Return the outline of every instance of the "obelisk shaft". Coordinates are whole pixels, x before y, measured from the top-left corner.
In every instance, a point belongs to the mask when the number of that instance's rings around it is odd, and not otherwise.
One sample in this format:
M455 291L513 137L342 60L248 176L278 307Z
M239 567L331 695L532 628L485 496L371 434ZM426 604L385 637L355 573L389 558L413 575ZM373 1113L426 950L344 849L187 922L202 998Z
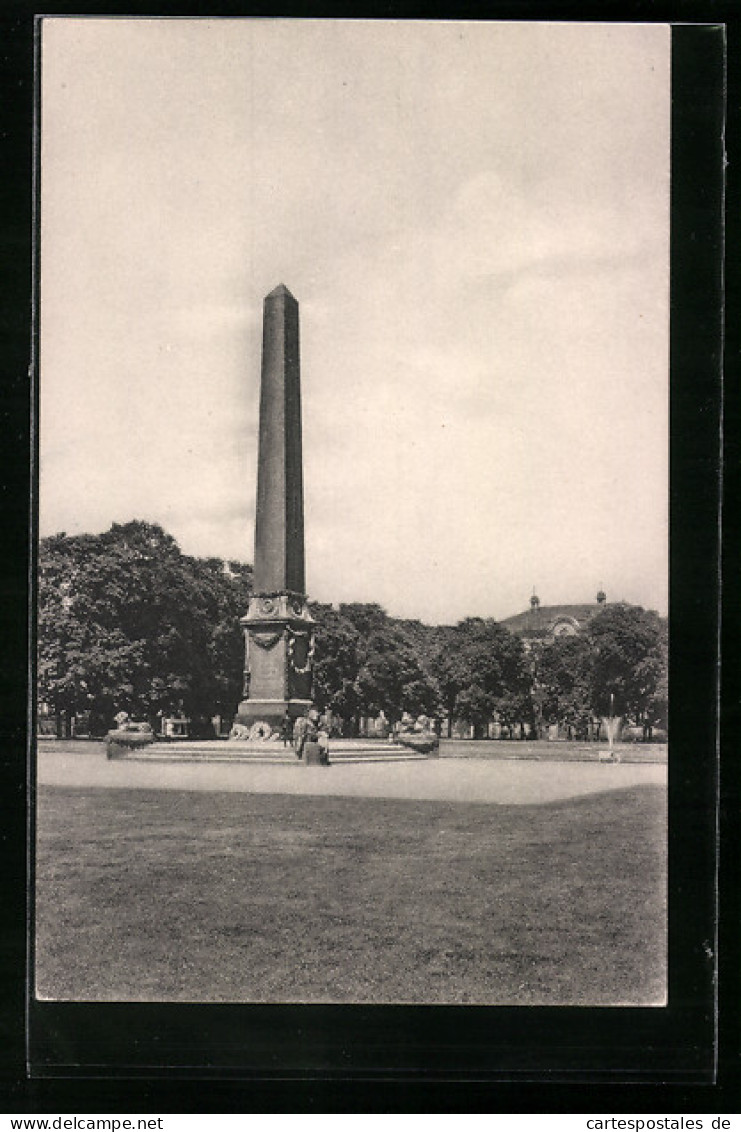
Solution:
M305 587L301 418L298 303L285 287L279 286L264 301L263 339L254 566L254 589L259 592L274 592L287 590L303 594Z
M265 298L264 309L253 586L248 612L241 621L245 637L245 697L238 707L237 721L256 735L281 726L287 714L296 717L310 704L314 624L306 604L304 554L303 493L298 302L282 284Z

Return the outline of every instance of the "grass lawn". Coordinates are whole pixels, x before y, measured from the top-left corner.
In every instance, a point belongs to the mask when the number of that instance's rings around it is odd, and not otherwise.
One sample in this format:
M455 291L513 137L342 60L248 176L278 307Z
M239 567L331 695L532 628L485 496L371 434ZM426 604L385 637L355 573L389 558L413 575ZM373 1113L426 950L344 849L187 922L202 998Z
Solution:
M665 999L665 789L644 786L540 806L509 806L377 799L41 787L38 802L36 965L38 995L69 1000L107 1000L535 1004L659 1004Z

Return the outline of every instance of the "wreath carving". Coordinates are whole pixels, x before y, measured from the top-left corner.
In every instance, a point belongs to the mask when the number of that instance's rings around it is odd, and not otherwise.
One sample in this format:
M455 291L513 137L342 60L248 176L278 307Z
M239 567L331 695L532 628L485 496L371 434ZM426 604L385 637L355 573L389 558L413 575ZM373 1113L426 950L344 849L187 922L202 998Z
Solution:
M274 633L252 633L251 636L252 641L261 648L267 650L274 647L281 637L282 633L279 631Z
M313 635L308 632L299 632L289 628L288 655L293 671L298 674L305 674L309 672L311 668L315 645ZM294 653L295 649L296 641L299 637L304 639L308 638L308 645L307 656L305 665L301 666L296 664Z
M265 721L257 721L250 727L249 736L250 741L264 741L269 740L272 734L272 727Z
M247 727L242 724L235 723L231 729L229 736L229 740L246 740L249 736L249 731Z

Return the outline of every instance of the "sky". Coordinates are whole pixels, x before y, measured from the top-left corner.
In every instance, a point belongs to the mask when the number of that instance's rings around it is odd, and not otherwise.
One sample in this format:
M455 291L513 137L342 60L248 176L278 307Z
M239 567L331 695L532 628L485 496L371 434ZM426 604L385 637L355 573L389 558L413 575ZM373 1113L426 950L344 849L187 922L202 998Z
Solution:
M597 591L667 613L668 582L668 332L670 32L668 25L254 19L50 18L42 31L40 254L40 534L98 532L135 518L161 524L187 554L253 561L262 298L282 282L300 305L307 590L319 602L376 601L393 615L447 624L469 616L505 618L526 608L534 588L543 605L594 601Z

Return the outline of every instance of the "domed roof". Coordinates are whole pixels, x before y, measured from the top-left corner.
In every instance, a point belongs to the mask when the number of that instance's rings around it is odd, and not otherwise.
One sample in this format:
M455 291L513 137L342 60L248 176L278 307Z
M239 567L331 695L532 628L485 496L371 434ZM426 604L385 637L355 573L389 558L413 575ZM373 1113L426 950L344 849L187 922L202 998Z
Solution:
M511 617L500 620L500 624L514 634L526 639L545 639L551 637L556 625L570 625L576 633L589 621L601 612L604 607L601 603L590 603L567 605L542 606L534 594L530 601L530 608Z

